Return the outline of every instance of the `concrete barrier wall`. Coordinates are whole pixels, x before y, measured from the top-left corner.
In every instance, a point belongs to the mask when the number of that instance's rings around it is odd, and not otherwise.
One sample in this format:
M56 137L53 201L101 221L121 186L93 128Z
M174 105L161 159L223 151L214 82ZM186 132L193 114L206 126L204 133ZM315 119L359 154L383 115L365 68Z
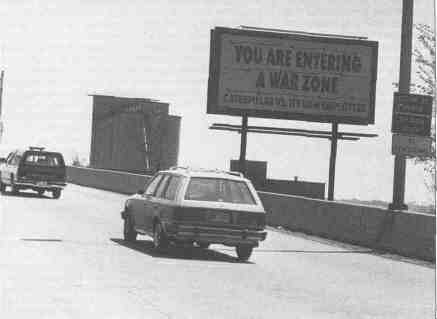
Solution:
M331 239L390 252L409 257L418 258L431 261L435 261L435 215L407 212L393 212L385 209L367 206L361 206L295 196L263 192L258 192L267 212L267 221L269 225L286 227L291 230L298 231ZM138 189L142 189L150 176L139 175L105 170L71 167L67 167L68 182L81 185L123 193L135 193Z
M131 194L136 193L139 189L143 189L150 176L148 176L107 170L99 169L92 169L69 166L67 169L67 181L71 183L116 192L127 194Z
M381 208L348 204L273 193L258 192L268 214L266 219L269 225L286 227L292 230L299 231L344 242L355 244L402 255L431 261L435 261L435 215L407 212L395 212Z

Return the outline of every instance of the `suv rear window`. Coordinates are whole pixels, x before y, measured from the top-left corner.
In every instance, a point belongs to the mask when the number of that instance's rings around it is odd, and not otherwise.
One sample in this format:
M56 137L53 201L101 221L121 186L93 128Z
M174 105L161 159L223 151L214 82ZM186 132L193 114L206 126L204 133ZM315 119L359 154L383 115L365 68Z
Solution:
M247 185L244 181L237 181L233 180L212 178L196 177L191 177L185 196L186 201L187 200L222 202L244 204L256 204L254 199Z
M26 152L24 156L24 164L29 165L45 166L54 167L60 167L65 165L61 154L56 153L42 152Z

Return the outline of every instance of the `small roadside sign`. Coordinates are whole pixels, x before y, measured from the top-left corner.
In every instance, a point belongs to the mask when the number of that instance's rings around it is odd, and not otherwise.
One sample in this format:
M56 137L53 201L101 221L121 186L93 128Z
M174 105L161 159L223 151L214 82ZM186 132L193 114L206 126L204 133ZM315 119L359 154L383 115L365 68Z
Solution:
M393 100L392 131L394 133L398 133L407 135L424 136L430 136L431 126L433 97L427 95L411 94L402 94L395 91Z
M392 154L397 155L417 157L422 156L429 156L431 153L431 146L432 142L430 137L412 136L405 135L399 134L393 134L392 139Z

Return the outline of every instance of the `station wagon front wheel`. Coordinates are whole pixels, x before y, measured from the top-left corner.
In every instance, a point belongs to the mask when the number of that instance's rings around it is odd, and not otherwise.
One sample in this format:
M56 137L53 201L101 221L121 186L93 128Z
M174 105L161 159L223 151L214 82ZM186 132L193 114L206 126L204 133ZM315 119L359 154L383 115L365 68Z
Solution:
M251 246L244 245L240 245L236 247L236 251L238 258L238 260L243 261L247 261L250 257L252 253L253 249L253 247Z
M169 244L167 237L163 229L161 223L157 222L154 227L153 236L153 241L154 249L158 251L161 251L167 248Z

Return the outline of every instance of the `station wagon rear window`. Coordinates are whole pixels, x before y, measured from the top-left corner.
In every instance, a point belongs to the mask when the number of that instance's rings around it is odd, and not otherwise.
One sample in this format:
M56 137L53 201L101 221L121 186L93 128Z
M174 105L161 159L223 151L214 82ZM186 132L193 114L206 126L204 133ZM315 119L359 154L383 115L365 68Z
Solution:
M244 181L239 181L223 179L198 177L191 177L185 196L186 201L187 200L234 203L241 204L250 204L255 205L256 203L247 185Z
M49 153L33 152L35 153L30 152L26 152L24 160L24 164L28 165L46 166L55 167L65 166L63 159L61 155L57 153Z

